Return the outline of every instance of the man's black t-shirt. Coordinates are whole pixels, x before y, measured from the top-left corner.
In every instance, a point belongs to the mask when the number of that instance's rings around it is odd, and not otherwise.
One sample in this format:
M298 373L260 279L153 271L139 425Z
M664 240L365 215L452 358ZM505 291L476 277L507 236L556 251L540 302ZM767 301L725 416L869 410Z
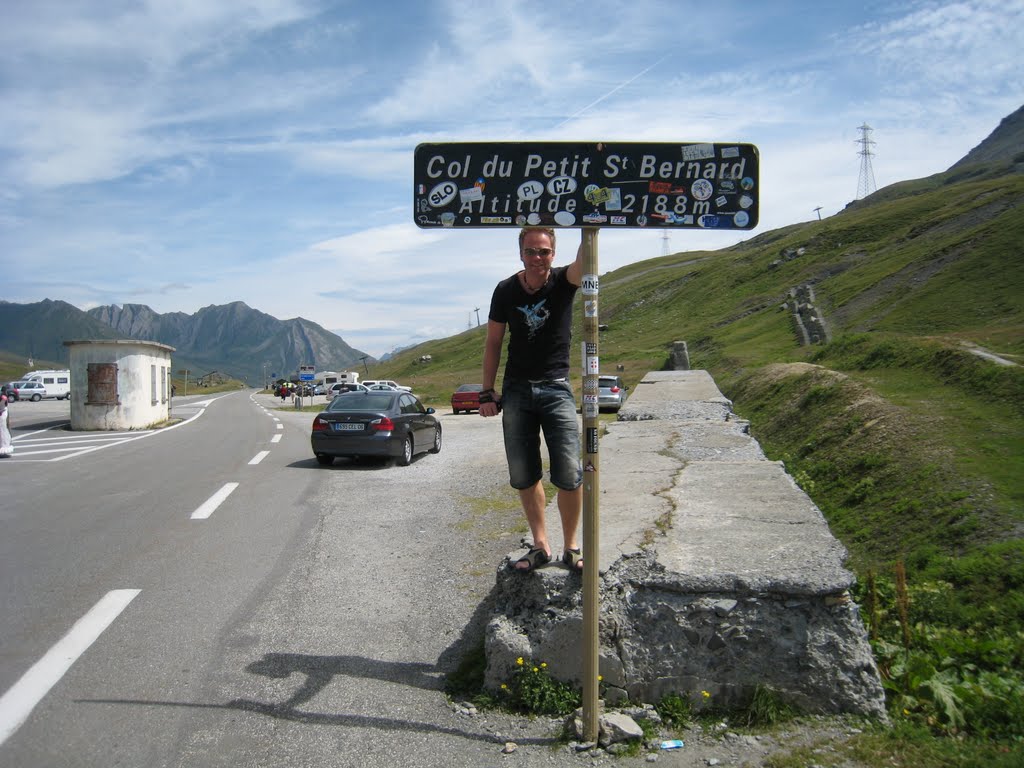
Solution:
M488 318L496 322L507 324L510 335L504 378L539 380L567 378L569 370L573 297L578 287L569 282L567 276L568 267L552 268L548 282L536 293L530 294L522 287L517 273L499 283L493 293Z

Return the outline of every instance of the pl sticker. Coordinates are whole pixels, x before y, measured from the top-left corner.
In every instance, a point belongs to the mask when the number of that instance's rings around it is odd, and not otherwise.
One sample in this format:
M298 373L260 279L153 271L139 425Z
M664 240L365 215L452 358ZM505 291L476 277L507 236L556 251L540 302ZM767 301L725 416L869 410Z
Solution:
M532 180L520 185L517 191L517 196L519 200L528 201L534 200L540 198L544 192L544 185L538 181Z
M598 318L598 303L596 299L589 299L584 301L584 316L588 318Z

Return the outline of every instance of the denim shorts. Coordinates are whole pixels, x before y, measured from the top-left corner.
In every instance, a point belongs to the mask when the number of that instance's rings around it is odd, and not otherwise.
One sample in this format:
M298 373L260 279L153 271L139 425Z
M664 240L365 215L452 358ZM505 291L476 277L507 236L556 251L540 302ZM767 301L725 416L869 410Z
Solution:
M582 468L580 452L580 440L574 395L568 382L546 382L534 383L524 380L505 380L501 400L502 408L504 441L511 486L521 490L532 486L542 479L543 471L540 447L540 435L543 431L550 461L551 482L559 489L574 490L582 484Z

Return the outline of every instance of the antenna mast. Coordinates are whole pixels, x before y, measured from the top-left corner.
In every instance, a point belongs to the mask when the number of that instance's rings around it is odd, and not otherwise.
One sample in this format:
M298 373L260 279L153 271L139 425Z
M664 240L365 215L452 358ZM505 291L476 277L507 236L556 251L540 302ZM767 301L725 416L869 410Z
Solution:
M861 131L861 138L854 141L862 146L858 153L861 157L860 171L858 182L857 199L862 199L876 190L876 186L871 159L874 154L870 148L875 142L869 138L873 130L866 122L857 128Z
M662 256L666 256L670 255L670 242L669 233L667 229L663 231L662 242L663 243L662 250Z

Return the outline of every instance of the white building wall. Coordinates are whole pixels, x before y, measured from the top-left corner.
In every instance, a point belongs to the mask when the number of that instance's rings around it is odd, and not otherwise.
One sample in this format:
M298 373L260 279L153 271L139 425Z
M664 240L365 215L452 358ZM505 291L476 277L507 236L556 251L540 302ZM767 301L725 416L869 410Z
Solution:
M167 421L170 414L170 380L172 347L154 342L133 340L64 341L69 350L71 377L71 430L118 430L145 429Z

